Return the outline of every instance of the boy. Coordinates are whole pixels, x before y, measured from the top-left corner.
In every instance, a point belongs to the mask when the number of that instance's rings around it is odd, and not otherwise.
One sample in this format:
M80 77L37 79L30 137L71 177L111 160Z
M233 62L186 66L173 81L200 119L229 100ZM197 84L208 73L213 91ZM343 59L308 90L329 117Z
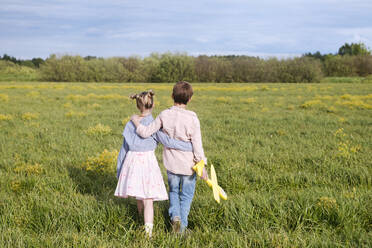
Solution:
M148 126L139 124L140 116L132 116L132 120L137 128L135 132L144 138L148 137L157 131L162 128L164 132L168 134L171 138L186 141L191 141L193 146L193 152L188 152L164 147L163 156L164 165L167 170L169 190L169 196L170 202L169 213L172 223L173 231L182 233L186 230L188 223L188 216L195 190L196 176L192 168L195 164L201 160L206 161L203 150L200 127L200 123L195 113L186 109L186 106L191 99L193 92L191 85L187 82L182 81L174 84L172 96L174 102L174 106L161 112L157 118ZM208 175L204 168L202 178L207 179Z

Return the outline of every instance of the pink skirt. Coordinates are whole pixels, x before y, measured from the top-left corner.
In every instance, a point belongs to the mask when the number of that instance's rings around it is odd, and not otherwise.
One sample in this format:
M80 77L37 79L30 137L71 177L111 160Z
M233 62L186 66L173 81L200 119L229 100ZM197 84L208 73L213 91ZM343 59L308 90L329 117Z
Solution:
M125 158L120 174L114 196L125 198L132 196L139 200L146 199L152 199L155 201L167 200L168 197L162 175L155 156L154 151L140 152L128 151Z

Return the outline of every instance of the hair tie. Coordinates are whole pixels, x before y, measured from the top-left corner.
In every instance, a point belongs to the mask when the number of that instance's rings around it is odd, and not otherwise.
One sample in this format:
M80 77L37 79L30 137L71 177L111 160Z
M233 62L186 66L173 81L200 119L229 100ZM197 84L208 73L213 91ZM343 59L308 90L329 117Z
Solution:
M129 96L131 97L129 98L133 99L137 99L139 97L138 94L133 94Z
M155 94L151 88L148 92L148 94L152 96L155 95Z

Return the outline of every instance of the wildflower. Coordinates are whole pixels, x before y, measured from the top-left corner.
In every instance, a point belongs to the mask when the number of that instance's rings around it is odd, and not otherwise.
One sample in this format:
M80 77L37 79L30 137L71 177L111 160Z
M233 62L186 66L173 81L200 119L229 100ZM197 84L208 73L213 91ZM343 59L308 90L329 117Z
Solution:
M262 86L261 89L263 91L268 91L269 89L269 87L267 86Z
M226 103L231 102L231 97L218 97L215 99L219 102Z
M286 132L282 130L277 130L276 133L278 136L282 136L286 135Z
M93 135L91 136L97 135L101 136L109 134L112 131L110 127L99 123L99 124L95 125L97 126L89 127L86 131L86 133L89 135Z
M241 102L246 103L254 103L256 101L255 98L243 98L245 99L240 99Z
M33 113L27 112L23 114L22 113L22 118L23 120L27 120L38 119L39 115L38 113Z
M336 108L334 106L330 106L327 108L327 112L330 113L335 113L336 112Z
M342 128L340 128L334 132L334 136L344 137L347 135L344 133L344 129Z
M13 119L12 115L6 115L0 114L0 122L2 120L6 121L11 120Z
M6 94L0 94L0 100L6 102L10 101L9 100L9 96Z
M43 173L43 169L40 164L36 164L38 163L34 164L22 164L19 166L15 168L14 167L14 172L19 173L24 173L29 175L30 174L39 174Z
M70 88L74 90L84 90L84 87L80 86L71 86Z
M324 100L333 100L333 97L329 95L319 96L318 94L315 98L315 99Z
M39 97L40 95L41 94L37 91L32 91L28 93L27 96L33 98Z
M96 109L96 110L101 108L101 105L97 103L93 103L95 104L89 104L88 106L89 108L93 108Z
M54 84L53 89L60 90L64 89L65 87L65 85L55 85Z
M101 95L97 95L93 93L91 93L87 95L73 95L71 94L66 97L67 99L75 101L87 101L92 99L107 100L128 100L129 102L129 98L128 97L124 95L114 94Z
M344 195L346 198L355 199L356 197L356 189L354 186L353 189L351 192L346 191L345 193L344 191Z
M337 155L341 157L348 158L350 157L349 146L349 142L347 141L345 142L339 142L338 149L338 153Z
M69 102L65 103L63 106L66 108L71 108L72 106L73 105Z
M11 183L11 187L12 191L15 191L16 192L20 190L21 188L21 182L19 181L12 181Z
M353 97L349 94L345 94L340 97L342 99L347 99L351 100L352 98Z
M87 161L82 165L85 170L88 171L96 172L101 173L112 173L116 165L117 155L118 157L118 151L116 150L109 151L105 149L103 152L95 157L88 157Z
M352 147L351 146L350 151L353 153L355 153L361 150L361 146L360 145L357 145Z
M344 123L346 121L344 117L339 117L338 121L339 119L339 122Z
M66 113L65 116L69 118L76 117L85 117L86 115L86 113L82 112L78 112L70 111Z
M320 208L321 207L328 210L337 209L338 207L336 200L336 199L328 197L322 197L320 198L319 199L317 204Z
M322 102L319 100L310 100L308 101L307 101L300 106L302 108L306 108L304 109L310 108L316 105L322 105Z

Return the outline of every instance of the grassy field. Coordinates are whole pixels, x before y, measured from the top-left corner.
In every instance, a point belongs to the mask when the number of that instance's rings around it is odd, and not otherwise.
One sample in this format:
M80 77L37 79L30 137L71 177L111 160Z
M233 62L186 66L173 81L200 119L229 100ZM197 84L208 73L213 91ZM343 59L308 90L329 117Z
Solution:
M113 195L116 184L116 156L122 142L121 132L129 116L137 111L135 105L127 96L150 88L155 91L157 104L154 115L173 104L170 97L172 85L162 84L9 83L3 82L0 86L0 247L296 247L372 247L372 84L193 84L195 93L189 108L197 113L201 122L204 147L209 162L214 163L220 184L228 192L229 199L218 205L213 199L211 190L199 179L189 219L192 236L180 237L172 235L167 214L168 202L155 203L155 235L150 242L144 238L134 199L116 199ZM160 165L162 148L158 146L156 152Z

